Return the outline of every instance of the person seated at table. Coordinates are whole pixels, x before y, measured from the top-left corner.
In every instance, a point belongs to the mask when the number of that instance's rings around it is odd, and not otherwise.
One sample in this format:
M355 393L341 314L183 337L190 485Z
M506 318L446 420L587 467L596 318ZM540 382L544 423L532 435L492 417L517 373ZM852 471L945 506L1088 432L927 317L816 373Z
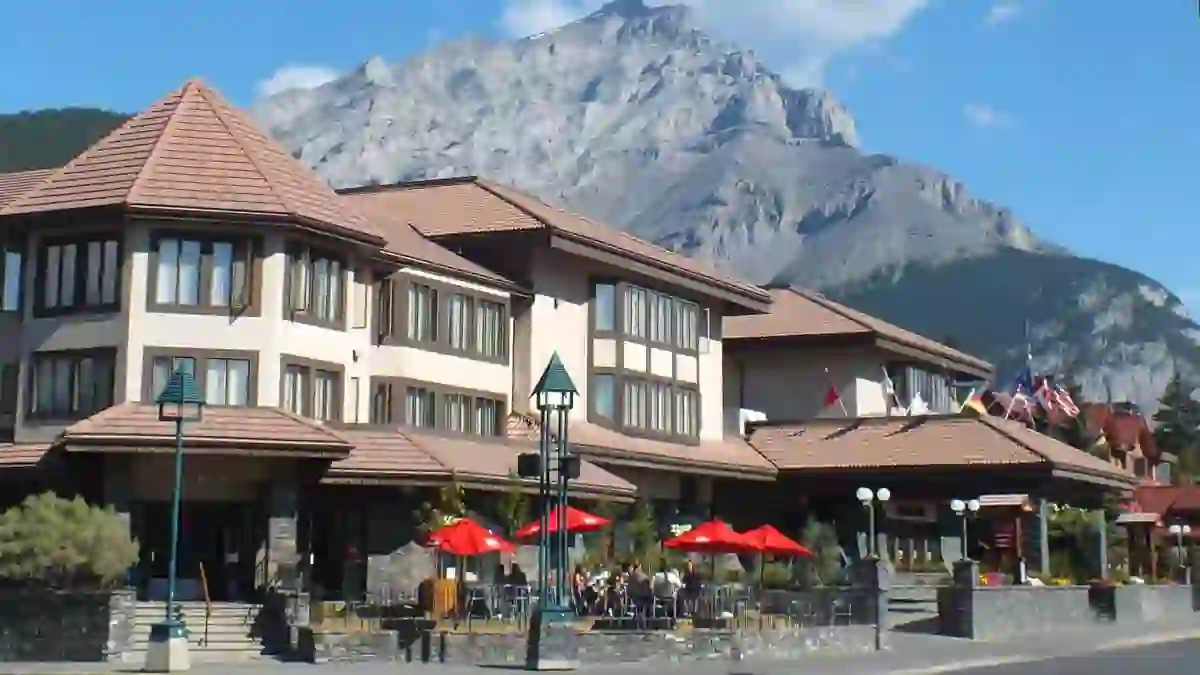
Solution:
M506 579L507 584L515 586L528 586L528 580L522 568L515 562L513 562L510 567L508 575Z
M685 616L689 616L694 612L696 602L701 593L701 580L693 562L687 559L680 581L681 585L679 596L682 604L681 613Z
M586 591L588 587L587 580L587 576L582 565L577 563L572 574L571 584L572 596L576 613L582 616L586 613Z
M640 562L635 561L629 574L628 581L628 595L636 613L647 614L653 603L653 594L650 577L645 572Z

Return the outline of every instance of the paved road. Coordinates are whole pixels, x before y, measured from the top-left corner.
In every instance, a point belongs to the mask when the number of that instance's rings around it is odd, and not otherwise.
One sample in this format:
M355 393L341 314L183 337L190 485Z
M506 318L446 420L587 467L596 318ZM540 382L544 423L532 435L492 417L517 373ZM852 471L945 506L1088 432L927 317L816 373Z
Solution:
M1101 652L1084 656L1070 656L1035 662L1019 663L957 671L958 675L1130 675L1183 675L1189 672L1195 672L1200 659L1200 640L1183 641L1124 650Z

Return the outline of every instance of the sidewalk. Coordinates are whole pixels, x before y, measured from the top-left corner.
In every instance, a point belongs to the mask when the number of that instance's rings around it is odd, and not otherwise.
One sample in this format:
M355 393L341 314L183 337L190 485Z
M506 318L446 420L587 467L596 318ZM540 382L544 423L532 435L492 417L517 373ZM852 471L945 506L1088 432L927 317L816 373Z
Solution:
M986 643L932 635L889 633L889 648L885 651L852 656L823 656L816 654L802 660L781 660L711 661L675 663L590 664L575 671L583 675L626 675L650 672L661 675L792 675L801 664L806 675L841 675L849 671L859 675L924 675L997 665L1035 661L1191 639L1200 639L1200 622L1199 618L1185 625L1177 623L1148 623L1138 627L1136 635L1129 627L1101 624L1085 629L1033 635L1018 640L999 643ZM356 675L393 675L398 672L447 675L480 675L491 670L498 673L506 671L465 665L380 662L352 664L342 663L320 666L270 661L241 663L195 663L190 672L200 675L269 675L314 674L334 671ZM0 675L83 675L139 672L140 664L115 665L87 663L0 663Z

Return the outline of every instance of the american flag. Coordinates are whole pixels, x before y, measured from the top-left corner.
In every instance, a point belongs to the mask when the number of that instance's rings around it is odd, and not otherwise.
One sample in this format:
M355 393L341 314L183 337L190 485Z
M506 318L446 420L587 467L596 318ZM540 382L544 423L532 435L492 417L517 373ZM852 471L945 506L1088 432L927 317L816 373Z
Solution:
M1042 407L1051 412L1060 412L1070 417L1075 417L1081 412L1068 392L1063 387L1053 384L1049 378L1042 378L1035 390L1034 397Z

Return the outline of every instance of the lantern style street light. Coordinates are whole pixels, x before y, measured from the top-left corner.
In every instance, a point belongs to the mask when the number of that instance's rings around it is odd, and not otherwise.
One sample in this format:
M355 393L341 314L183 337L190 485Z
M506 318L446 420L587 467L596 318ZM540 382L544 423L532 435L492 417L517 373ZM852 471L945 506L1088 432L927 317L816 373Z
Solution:
M1176 537L1177 550L1180 558L1181 565L1184 569L1185 575L1185 583L1191 585L1191 562L1188 556L1188 550L1184 548L1184 537L1190 535L1192 530L1190 526L1186 524L1171 524L1167 530Z
M568 578L567 552L569 542L566 521L569 481L579 478L580 459L569 451L569 418L578 392L558 354L554 353L533 390L534 402L540 414L540 440L538 453L525 453L518 458L518 474L523 478L537 478L539 483L540 515L538 590L539 614L551 612L563 618L570 616L570 588ZM551 524L551 514L557 514L558 522Z
M180 368L174 372L157 400L159 421L175 422L174 479L172 495L166 609L163 622L152 625L145 669L149 672L168 672L188 670L190 666L187 643L188 632L182 615L175 603L181 504L183 485L183 430L185 422L199 422L202 418L204 402L192 373Z
M856 492L856 497L868 512L869 533L868 552L870 556L878 558L876 535L876 502L883 504L890 500L891 494L889 488L880 488L876 490L866 487L859 487Z
M950 503L951 510L961 519L962 529L962 539L961 552L963 560L968 560L968 518L978 512L981 506L979 499L971 499L967 501L959 499L953 499Z

